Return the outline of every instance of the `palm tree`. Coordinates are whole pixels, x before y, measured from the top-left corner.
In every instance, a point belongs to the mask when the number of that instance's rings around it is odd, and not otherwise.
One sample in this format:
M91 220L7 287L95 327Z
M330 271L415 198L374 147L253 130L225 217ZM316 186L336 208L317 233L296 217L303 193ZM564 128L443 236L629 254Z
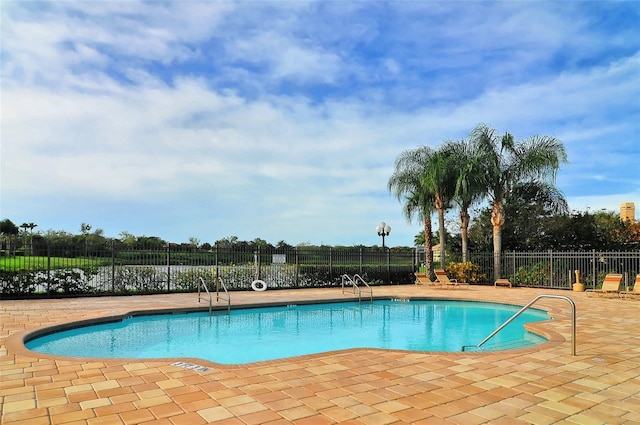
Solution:
M32 242L33 234L33 229L38 225L30 221L30 223L24 223L19 226L24 229L25 229L25 233L27 228L28 229L30 230L29 236L30 234L30 240L29 255L33 255L33 240Z
M432 233L431 216L433 212L434 198L433 194L425 188L423 174L434 152L429 147L423 147L403 152L396 158L394 172L388 182L388 190L394 192L399 201L404 198L403 212L408 222L411 222L413 216L417 215L424 225L425 247L425 265L427 270L431 275L433 268Z
M466 262L468 258L468 232L470 220L469 209L473 203L480 201L485 196L487 191L483 177L485 172L484 167L478 146L473 140L448 141L442 149L448 151L448 155L453 158L457 166L454 168L457 172L455 187L454 200L459 208L462 249L462 261Z
M494 263L494 279L500 279L501 234L505 219L504 212L504 199L516 184L531 181L545 181L552 185L555 181L556 175L561 163L567 163L566 149L561 141L553 137L547 136L533 136L520 142L515 142L511 134L505 133L502 137L498 137L493 129L486 125L481 125L472 130L471 137L473 142L478 144L479 159L485 164L485 171L484 178L486 183L487 193L492 203L491 220L493 228Z
M427 162L422 179L423 186L434 195L434 205L437 212L439 225L440 261L441 267L444 268L446 251L445 240L445 211L449 208L455 192L456 182L456 168L459 164L456 163L456 159L445 145L432 154Z
M88 257L88 239L89 231L91 230L92 226L89 224L85 223L81 223L81 233L83 234L85 242L85 257Z

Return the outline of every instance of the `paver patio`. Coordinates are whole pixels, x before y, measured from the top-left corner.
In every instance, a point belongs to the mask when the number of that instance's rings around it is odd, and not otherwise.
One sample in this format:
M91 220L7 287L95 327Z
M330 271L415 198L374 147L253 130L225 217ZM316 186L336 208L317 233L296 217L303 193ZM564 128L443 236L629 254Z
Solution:
M435 353L358 349L242 365L219 365L197 359L75 359L42 355L26 350L21 342L28 331L51 325L136 311L202 307L194 294L12 301L0 300L0 399L2 424L205 424L389 424L412 423L439 424L640 424L640 299L588 298L585 293L536 289L471 286L468 290L442 290L405 285L374 287L375 297L421 297L466 299L524 304L540 293L570 296L577 306L577 356L571 356L571 325L569 304L565 300L543 299L534 306L548 310L555 320L532 325L550 340L535 348L491 353ZM241 305L350 298L337 288L232 293L233 305ZM191 370L172 365L177 360L209 367L208 371Z

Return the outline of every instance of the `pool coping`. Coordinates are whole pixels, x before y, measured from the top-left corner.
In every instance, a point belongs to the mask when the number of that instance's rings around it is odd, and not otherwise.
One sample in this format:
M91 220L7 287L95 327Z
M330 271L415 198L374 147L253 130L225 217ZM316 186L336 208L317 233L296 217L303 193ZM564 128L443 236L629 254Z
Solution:
M185 307L180 308L150 309L134 310L114 315L100 316L71 322L67 321L36 329L16 333L9 336L5 342L7 350L17 354L27 355L31 357L56 360L97 361L108 363L112 361L117 363L148 362L164 361L173 363L180 362L218 368L235 368L248 365L257 365L323 357L330 355L362 351L371 353L384 352L413 353L437 355L454 355L459 353L479 355L507 351L516 353L535 351L564 343L566 339L558 333L543 325L556 319L555 314L562 316L562 312L536 307L534 308L547 312L550 319L524 324L526 330L547 340L534 346L504 350L472 351L444 351L393 349L362 347L334 350L275 359L263 360L252 362L228 364L195 357L132 357L87 357L49 354L31 350L26 347L26 343L33 339L61 331L105 323L120 322L130 317L178 313L205 312L209 311L208 307ZM457 298L416 296L405 298L412 301L444 300L498 304L516 307L522 307L522 305L501 301L478 301ZM296 301L297 305L307 305L323 303L347 303L357 301L357 299L334 298ZM284 307L292 303L274 301L266 303L251 303L233 307L237 309L243 309L273 307ZM393 298L377 296L372 300L392 300ZM226 307L216 305L214 311L225 311Z

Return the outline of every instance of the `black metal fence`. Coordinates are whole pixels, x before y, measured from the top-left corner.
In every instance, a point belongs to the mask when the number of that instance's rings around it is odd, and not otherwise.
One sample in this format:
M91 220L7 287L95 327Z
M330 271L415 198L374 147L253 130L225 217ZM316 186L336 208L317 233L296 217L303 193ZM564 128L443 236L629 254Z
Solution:
M3 257L0 269L0 294L7 296L33 295L158 293L196 291L200 276L213 286L216 277L221 277L229 290L245 290L251 288L251 284L256 278L264 281L272 289L336 286L340 286L342 274L352 275L358 274L371 284L390 284L413 283L413 273L416 269L414 249L351 248L345 249L323 248L259 249L241 249L214 247L208 250L189 246L172 244L155 247L138 247L117 243L111 243L103 246L79 247L75 249L53 245L30 247L30 251L41 255Z
M501 277L510 279L512 283L519 286L561 288L570 289L576 281L575 270L579 272L581 282L588 289L600 287L606 274L611 273L621 273L624 277L623 282L624 286L632 286L636 275L640 273L640 251L619 252L615 251L579 251L563 252L549 250L545 252L502 252L500 263L501 271ZM471 261L479 266L489 276L493 276L494 267L493 258L493 253L471 253Z
M7 252L0 259L0 297L9 297L127 294L182 292L196 291L200 276L212 286L217 276L221 277L229 290L248 290L255 279L264 280L270 289L340 286L342 275L360 275L371 285L390 284L413 284L414 274L424 263L424 249L402 248L322 248L300 247L289 249L244 249L216 247L205 249L185 245L131 246L116 241L103 245L58 246L50 244L29 246L27 252L32 255L11 255ZM501 255L501 276L509 279L517 286L544 287L570 289L576 279L575 270L580 272L582 282L589 288L597 288L607 273L623 273L625 284L630 286L640 270L640 251L620 252L581 251L571 252L546 251L542 252L506 252ZM471 253L470 258L476 276L481 276L471 282L479 284L491 284L494 270L493 253Z

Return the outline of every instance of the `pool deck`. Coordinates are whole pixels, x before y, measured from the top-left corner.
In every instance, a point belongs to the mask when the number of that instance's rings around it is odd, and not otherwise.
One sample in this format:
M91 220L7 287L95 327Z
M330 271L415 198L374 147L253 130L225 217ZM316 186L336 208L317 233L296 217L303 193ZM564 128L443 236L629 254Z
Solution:
M388 424L413 423L444 424L640 424L640 298L627 300L589 297L584 293L543 289L472 286L468 289L446 290L405 285L374 287L374 296L391 298L420 297L504 302L523 305L539 294L568 295L577 305L577 356L571 356L571 326L570 303L561 299L542 299L534 305L549 311L555 320L533 325L551 341L535 348L493 353L435 353L358 349L227 367L196 359L179 359L185 363L204 366L209 370L193 370L171 364L177 359L148 360L78 359L41 355L26 350L21 342L28 332L46 326L137 311L204 307L193 294L16 301L0 300L0 400L2 424L137 424L146 423L180 425L216 424ZM232 293L233 305L348 299L338 288Z

